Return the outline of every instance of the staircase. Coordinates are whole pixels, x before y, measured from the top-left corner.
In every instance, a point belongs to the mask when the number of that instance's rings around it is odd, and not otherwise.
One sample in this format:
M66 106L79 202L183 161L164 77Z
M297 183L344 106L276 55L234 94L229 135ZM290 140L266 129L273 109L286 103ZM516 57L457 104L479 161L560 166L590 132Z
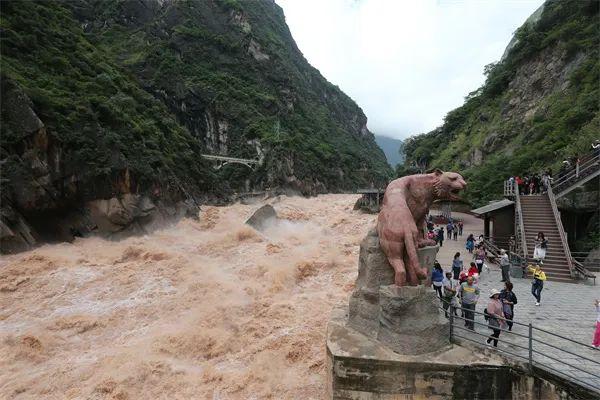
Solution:
M534 263L533 257L535 242L538 232L543 232L548 242L548 246L543 266L545 272L548 280L566 282L574 282L570 271L568 259L568 248L565 252L557 223L548 194L542 194L538 195L528 195L520 196L520 200L523 219L524 231L527 244L527 262Z

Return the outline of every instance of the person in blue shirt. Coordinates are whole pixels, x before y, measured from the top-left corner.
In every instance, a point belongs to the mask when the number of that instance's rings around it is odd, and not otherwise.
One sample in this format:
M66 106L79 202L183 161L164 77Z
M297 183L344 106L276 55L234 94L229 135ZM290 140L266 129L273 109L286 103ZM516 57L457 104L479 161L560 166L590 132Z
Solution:
M432 286L436 291L437 292L440 299L442 299L442 282L444 278L444 273L442 268L438 261L436 260L433 267L432 272L431 281L432 279Z

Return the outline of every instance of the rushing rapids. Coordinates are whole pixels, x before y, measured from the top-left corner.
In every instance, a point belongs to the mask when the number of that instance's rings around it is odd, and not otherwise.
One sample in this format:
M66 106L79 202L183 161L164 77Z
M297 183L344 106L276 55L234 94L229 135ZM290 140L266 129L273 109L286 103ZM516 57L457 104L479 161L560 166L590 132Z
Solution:
M78 239L73 243L47 245L28 252L2 257L0 263L0 359L0 397L23 399L32 398L211 398L216 399L323 398L325 386L325 328L332 306L346 301L354 283L359 242L374 222L375 216L352 211L357 195L323 195L315 198L283 197L271 201L282 221L260 233L243 223L259 205L240 205L203 208L199 221L186 220L149 235L116 242L95 238Z

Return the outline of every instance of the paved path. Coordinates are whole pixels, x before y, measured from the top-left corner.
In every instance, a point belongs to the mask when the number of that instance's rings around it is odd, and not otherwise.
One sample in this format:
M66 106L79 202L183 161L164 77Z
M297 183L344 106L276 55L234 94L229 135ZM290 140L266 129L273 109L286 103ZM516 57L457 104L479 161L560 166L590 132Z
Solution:
M534 327L538 327L554 333L590 345L595 328L596 314L593 304L594 298L600 298L600 285L593 286L589 285L546 281L542 294L541 306L535 306L535 300L531 293L531 280L511 278L519 302L515 307L515 320L524 324L531 322ZM600 389L600 378L597 378L544 356L548 355L600 376L600 365L569 354L534 340L533 349L543 354L534 353L534 359L567 374L571 374ZM465 266L471 261L471 255L465 251L465 240L469 233L474 233L476 238L483 231L482 221L470 215L453 213L456 218L463 218L465 225L463 236L458 241L446 240L437 257L445 270L450 270L452 258L457 251L461 253ZM600 351L559 338L534 329L533 337L600 363ZM476 306L477 311L482 312L487 303L487 296L492 288L503 289L499 267L489 263L490 270L482 274L479 284L481 291L480 303ZM528 349L520 349L515 345L528 346L528 339L504 333L499 337L515 344L503 343L498 345L509 351L527 357ZM456 332L484 344L485 337L460 330ZM528 327L515 325L512 332L528 335ZM477 325L476 331L488 335L491 331L485 326ZM477 316L478 322L485 323L482 316Z

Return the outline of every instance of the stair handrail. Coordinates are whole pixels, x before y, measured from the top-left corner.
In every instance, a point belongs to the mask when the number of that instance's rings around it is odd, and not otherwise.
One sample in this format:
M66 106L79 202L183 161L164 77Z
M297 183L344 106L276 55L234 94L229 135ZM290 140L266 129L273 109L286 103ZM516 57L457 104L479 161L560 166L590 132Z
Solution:
M595 286L595 282L596 276L590 271L581 263L575 259L573 259L574 267L576 271L586 279L588 278L592 278L594 282Z
M600 153L593 153L592 156L586 159L580 164L573 167L569 170L563 175L555 181L553 182L553 186L557 188L573 180L572 185L588 175L583 173L597 165L599 165L600 159Z
M547 193L551 206L556 224L558 229L561 241L565 254L567 261L568 266L571 277L574 277L574 268L573 261L561 218L560 216L551 184L548 184L548 188Z
M519 190L518 185L515 183L512 184L516 187L514 191L515 203L515 212L516 226L518 230L515 236L521 236L515 238L516 245L519 241L521 247L519 257L520 255L522 259L527 260L527 247L525 233L521 204Z

